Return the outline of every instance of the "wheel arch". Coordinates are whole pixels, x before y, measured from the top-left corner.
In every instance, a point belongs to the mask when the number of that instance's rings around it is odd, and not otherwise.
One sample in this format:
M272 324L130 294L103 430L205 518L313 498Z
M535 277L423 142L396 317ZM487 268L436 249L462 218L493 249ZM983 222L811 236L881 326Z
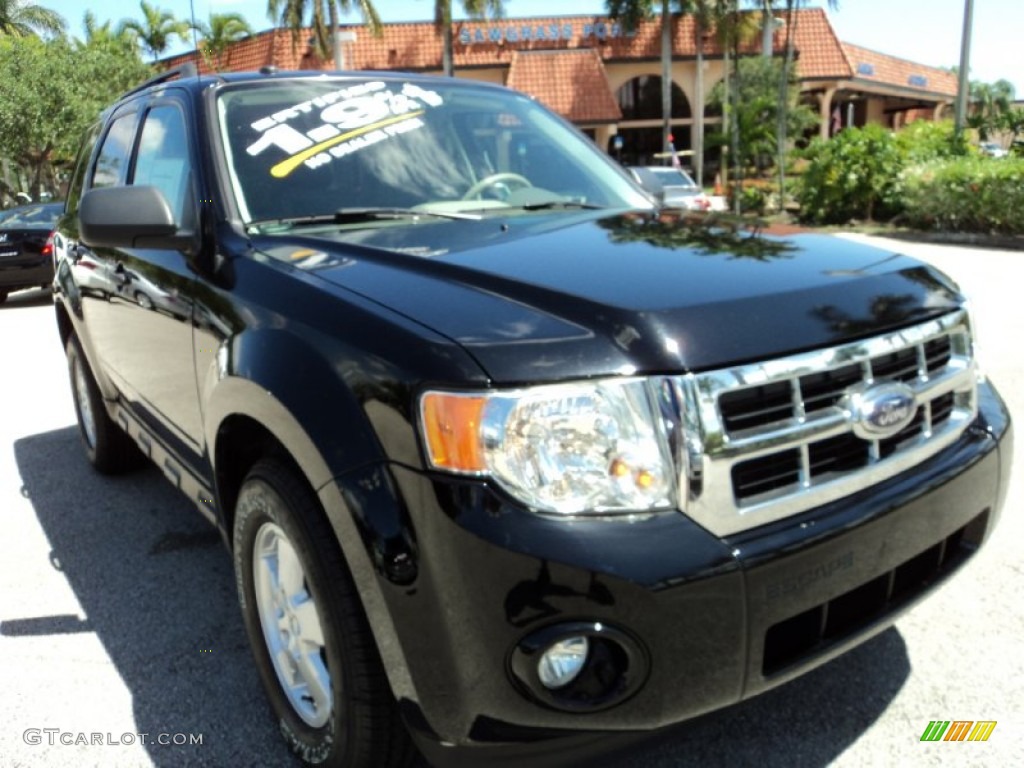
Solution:
M206 422L207 426L206 442L209 447L218 505L226 530L230 532L239 488L249 469L262 457L276 457L294 468L316 494L331 480L333 473L313 439L289 408L263 386L246 378L230 377L220 382L207 404Z
M335 533L340 550L353 578L394 693L400 699L408 696L414 689L397 631L389 611L371 552L373 532L362 531L347 501L343 478L330 466L312 436L287 407L264 387L251 380L233 377L222 381L208 411L208 439L221 521L228 541L232 539L234 508L240 486L250 468L263 457L272 457L292 468L305 480L318 498L327 522Z
M223 419L218 429L214 449L213 464L215 468L214 480L222 519L229 546L233 543L230 534L234 524L234 515L240 487L250 469L261 459L271 457L285 464L309 482L309 478L294 459L286 446L267 428L251 416L234 413Z

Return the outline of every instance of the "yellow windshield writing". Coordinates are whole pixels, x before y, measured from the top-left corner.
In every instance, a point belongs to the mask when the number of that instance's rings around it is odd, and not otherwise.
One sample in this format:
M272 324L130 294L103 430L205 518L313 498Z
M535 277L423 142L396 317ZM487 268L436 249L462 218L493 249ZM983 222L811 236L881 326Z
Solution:
M324 151L343 142L390 125L416 118L424 114L422 110L388 118L338 135L310 147L273 166L270 174L276 178L285 178L300 165Z

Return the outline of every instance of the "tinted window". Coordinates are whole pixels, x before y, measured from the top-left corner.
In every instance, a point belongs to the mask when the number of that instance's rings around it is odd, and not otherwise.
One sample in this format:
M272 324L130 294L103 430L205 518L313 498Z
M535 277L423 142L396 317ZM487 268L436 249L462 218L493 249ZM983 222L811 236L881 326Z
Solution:
M86 172L92 152L103 124L97 123L89 129L87 136L80 151L74 173L69 184L68 191L67 207L70 212L77 209L79 200L81 196Z
M695 187L696 183L682 170L669 167L648 167L647 170L654 175L663 186L674 186Z
M113 186L121 183L124 176L134 131L135 115L130 113L114 120L104 140L96 163L91 186L96 187L102 187Z
M186 126L182 112L176 106L162 105L154 108L146 115L143 125L131 184L154 186L161 190L168 202L177 222L185 227L191 225L191 165L189 157Z
M0 228L11 229L32 229L49 230L54 228L57 219L64 207L63 203L52 203L26 206L5 211L0 219Z

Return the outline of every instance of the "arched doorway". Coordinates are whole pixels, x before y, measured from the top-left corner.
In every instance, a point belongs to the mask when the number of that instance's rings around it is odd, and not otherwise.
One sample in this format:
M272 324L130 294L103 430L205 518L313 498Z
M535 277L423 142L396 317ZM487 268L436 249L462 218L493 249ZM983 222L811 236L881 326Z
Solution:
M623 117L618 129L618 136L622 137L621 148L608 150L625 165L665 164L667 159L659 154L663 153L661 96L662 78L656 75L642 75L629 80L618 89L617 98ZM673 131L673 142L676 150L681 152L690 149L689 129L682 126L689 124L692 118L691 108L685 93L673 82L671 116L674 127L679 120L678 129Z

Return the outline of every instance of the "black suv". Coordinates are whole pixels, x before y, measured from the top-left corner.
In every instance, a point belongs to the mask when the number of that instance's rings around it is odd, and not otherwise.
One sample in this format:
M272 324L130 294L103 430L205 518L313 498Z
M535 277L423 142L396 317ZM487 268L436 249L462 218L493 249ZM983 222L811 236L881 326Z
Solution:
M144 454L221 530L233 557L242 612L269 700L289 742L308 763L373 767L408 763L414 743L433 763L468 753L470 763L543 751L554 759L596 732L649 730L736 702L784 682L867 639L962 565L994 528L1008 479L1011 425L999 397L976 369L970 317L955 284L926 264L823 236L770 237L729 221L652 207L650 199L582 134L523 94L484 84L399 74L265 72L199 77L186 70L168 74L121 98L92 129L80 155L57 236L56 312L86 453L102 473L128 469Z

